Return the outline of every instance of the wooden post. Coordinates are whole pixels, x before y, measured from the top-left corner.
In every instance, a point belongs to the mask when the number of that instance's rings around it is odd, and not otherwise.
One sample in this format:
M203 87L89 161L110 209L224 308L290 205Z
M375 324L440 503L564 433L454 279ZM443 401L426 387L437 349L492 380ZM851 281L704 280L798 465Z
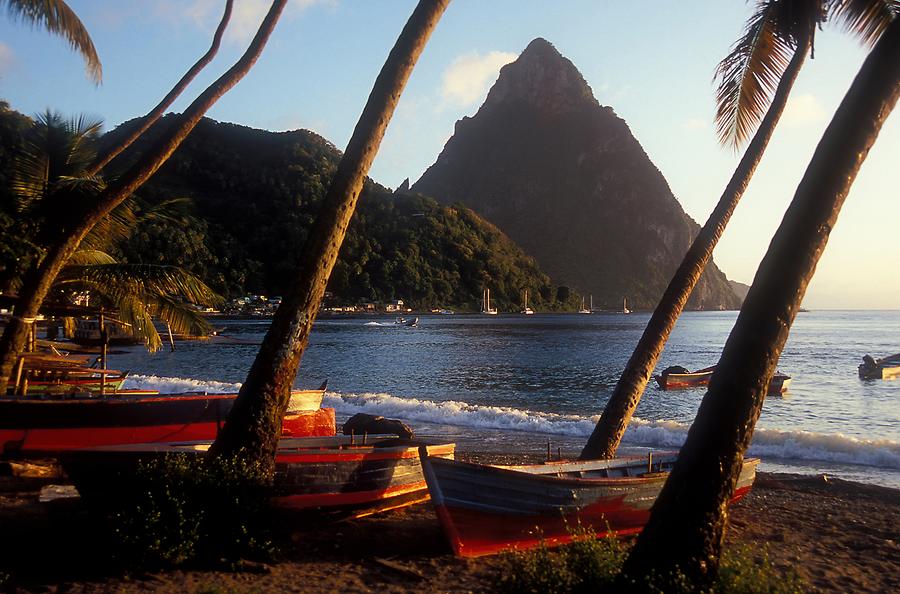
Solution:
M106 378L108 346L108 334L105 327L105 320L102 307L99 314L99 322L101 346L101 357L102 363L101 368L100 391L100 395L103 396L106 394Z
M24 391L20 391L20 387L22 379L23 368L24 364L24 357L20 356L17 365L16 377L13 394L18 395L24 393Z
M173 336L170 325L167 321L166 324L170 346L171 352L174 352L176 350Z

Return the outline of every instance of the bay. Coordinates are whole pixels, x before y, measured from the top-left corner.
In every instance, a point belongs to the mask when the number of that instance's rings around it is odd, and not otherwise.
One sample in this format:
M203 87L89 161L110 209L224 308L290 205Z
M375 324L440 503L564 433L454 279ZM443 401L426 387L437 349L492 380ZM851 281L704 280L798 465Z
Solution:
M503 315L421 315L418 328L406 327L385 316L336 317L317 321L295 385L312 388L328 378L329 388L325 405L335 407L340 421L359 411L407 420L419 433L454 439L466 450L546 452L567 456L576 455L593 426L649 318L649 313L586 315L571 314ZM778 367L794 379L787 394L767 397L749 453L763 458L762 470L828 474L900 488L900 381L860 380L856 370L864 353L878 357L900 352L900 311L816 311L799 313ZM153 387L165 392L192 390L237 392L268 328L269 320L216 320L222 335L207 341L177 343L177 349L149 355L136 346L110 360L114 367L132 371L127 387ZM662 391L653 384L647 389L623 443L623 451L676 448L682 444L705 390ZM661 358L659 370L674 364L695 370L716 363L738 312L688 312L682 316Z

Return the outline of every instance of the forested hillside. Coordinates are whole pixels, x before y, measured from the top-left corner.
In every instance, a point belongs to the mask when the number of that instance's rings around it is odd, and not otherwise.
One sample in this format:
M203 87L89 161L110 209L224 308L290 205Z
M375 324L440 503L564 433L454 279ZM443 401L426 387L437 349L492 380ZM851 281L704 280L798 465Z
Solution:
M182 197L177 216L142 226L120 250L128 261L175 263L197 274L228 297L246 293L283 294L290 283L295 260L301 250L340 154L330 142L309 131L274 133L205 119L159 173L141 189L141 197L149 204ZM369 180L365 188L329 286L335 305L401 299L417 308L448 307L471 310L479 307L483 288L491 288L494 303L503 311L518 310L523 289L529 289L530 303L539 310L574 308L578 298L566 289L554 286L537 264L501 232L461 205L441 206L428 197L395 193ZM113 140L127 124L107 135ZM114 170L125 164L113 162Z

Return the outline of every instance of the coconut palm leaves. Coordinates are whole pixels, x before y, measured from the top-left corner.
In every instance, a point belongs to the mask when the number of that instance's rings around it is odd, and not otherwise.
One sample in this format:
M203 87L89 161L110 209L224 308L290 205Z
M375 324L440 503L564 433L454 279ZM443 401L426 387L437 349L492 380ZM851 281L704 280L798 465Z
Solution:
M798 45L804 44L802 40L811 39L813 29L823 17L820 0L761 1L747 23L744 35L736 42L731 51L719 64L714 77L720 80L716 95L717 112L715 118L720 142L731 145L736 149L753 134L768 109L773 95ZM793 5L809 4L805 19L799 16L801 11L792 9Z
M832 15L834 19L841 23L843 30L857 36L861 42L870 47L876 43L894 18L900 13L900 0L844 0L840 2L834 1L829 3L834 5Z
M85 61L87 71L89 76L98 85L102 79L102 66L90 36L78 16L61 0L0 0L0 6L5 5L11 17L27 22L36 27L41 26L51 33L65 38L73 49L80 53Z
M128 325L136 337L144 339L151 351L161 347L161 340L152 322L154 315L167 322L176 332L196 336L207 335L211 327L190 304L213 305L220 301L219 297L198 278L176 267L119 263L107 252L119 242L128 238L138 223L168 217L176 200L166 201L155 207L142 210L136 199L131 196L93 227L54 283L53 292L61 299L87 291L104 306L118 311L122 322ZM80 214L107 185L101 177L85 175L85 169L94 161L93 142L101 124L81 118L66 119L58 114L48 112L38 116L18 158L13 188L18 218L31 232L30 248L35 258L40 258L47 244L70 223L68 218Z
M872 46L900 9L899 0L765 0L758 3L754 14L748 19L744 35L736 42L731 51L719 64L714 77L719 81L716 95L717 111L715 121L720 142L737 148L753 134L769 107L773 95L795 51L808 42L811 48L816 28L830 18L840 23L844 30L856 36L865 44Z
M132 334L145 342L150 351L157 351L163 344L153 321L154 316L164 321L174 332L198 337L207 336L212 328L191 304L215 305L222 299L195 276L177 267L119 263L103 252L83 251L76 253L57 278L54 290L70 294L89 291L96 302L117 311L119 321L131 329Z

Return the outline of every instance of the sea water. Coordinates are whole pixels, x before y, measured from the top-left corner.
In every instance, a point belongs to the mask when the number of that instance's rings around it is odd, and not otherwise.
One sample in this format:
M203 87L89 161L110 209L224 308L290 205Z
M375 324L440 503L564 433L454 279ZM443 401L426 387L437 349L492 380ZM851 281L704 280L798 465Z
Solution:
M324 405L336 408L339 423L358 411L403 419L419 433L454 439L462 450L536 453L550 451L553 457L578 455L649 318L649 314L569 314L420 316L418 328L407 327L388 317L366 316L317 320L295 386L312 387L329 380ZM777 368L794 378L787 394L767 396L749 453L762 458L762 470L835 475L846 479L900 487L900 381L860 380L856 370L864 353L877 357L900 352L900 311L816 311L799 313ZM180 391L237 392L268 328L269 320L216 320L223 334L208 341L178 342L175 349L149 355L136 346L110 358L113 367L132 371L125 387ZM625 436L621 452L642 452L680 447L706 390L662 391L652 383L647 389ZM737 312L691 312L683 314L661 357L657 371L674 364L696 370L716 363L736 318Z

